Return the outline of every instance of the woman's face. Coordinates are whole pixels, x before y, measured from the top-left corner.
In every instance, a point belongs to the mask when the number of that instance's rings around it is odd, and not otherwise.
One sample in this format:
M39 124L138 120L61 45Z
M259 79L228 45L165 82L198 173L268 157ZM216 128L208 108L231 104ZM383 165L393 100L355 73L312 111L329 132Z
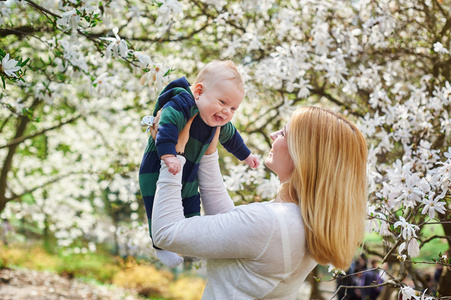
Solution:
M282 183L287 181L291 176L294 167L293 162L289 153L287 139L288 129L287 131L288 126L284 126L284 128L269 135L273 142L272 147L270 152L268 156L265 161L265 165L275 173L277 174L281 182Z

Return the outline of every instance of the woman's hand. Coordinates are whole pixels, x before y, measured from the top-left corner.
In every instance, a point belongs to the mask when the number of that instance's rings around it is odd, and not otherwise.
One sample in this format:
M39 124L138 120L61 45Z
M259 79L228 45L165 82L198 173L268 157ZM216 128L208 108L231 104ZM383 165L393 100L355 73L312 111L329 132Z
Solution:
M188 121L183 129L179 134L178 142L176 146L176 152L179 153L184 153L186 144L188 142L189 138L189 133L191 125L193 120L197 115L197 114L190 119ZM154 121L153 125L149 127L149 129L150 133L154 140L156 140L156 136L158 131L158 125L160 117L161 112L161 108L154 119ZM217 142L216 138L216 143L214 147L216 147ZM214 138L213 141L215 140Z
M216 150L217 145L219 138L220 131L220 127L217 127L216 130L215 135L208 148L205 153L205 155L209 155L214 153Z
M158 125L161 113L161 108L157 113L156 117L153 119L153 123L152 126L149 127L149 131L155 142L156 138L156 135L158 131Z
M188 121L182 131L180 131L177 145L176 146L176 152L179 154L184 154L185 148L186 145L189 139L189 134L191 125L193 120L197 115L197 114L190 119Z

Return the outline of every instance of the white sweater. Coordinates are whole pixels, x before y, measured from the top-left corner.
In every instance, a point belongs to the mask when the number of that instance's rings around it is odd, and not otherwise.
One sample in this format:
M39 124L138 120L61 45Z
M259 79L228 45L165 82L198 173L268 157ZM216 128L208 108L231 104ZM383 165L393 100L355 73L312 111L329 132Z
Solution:
M157 246L163 249L189 256L207 258L208 281L202 299L240 299L295 299L301 285L306 277L317 264L307 252L303 221L298 206L292 203L279 203L271 202L257 203L235 207L224 186L218 163L218 152L202 158L198 175L202 203L206 216L193 217L185 219L181 202L181 172L175 175L168 173L166 165L162 162L154 203L152 218L152 235ZM183 167L185 161L184 157L179 157Z

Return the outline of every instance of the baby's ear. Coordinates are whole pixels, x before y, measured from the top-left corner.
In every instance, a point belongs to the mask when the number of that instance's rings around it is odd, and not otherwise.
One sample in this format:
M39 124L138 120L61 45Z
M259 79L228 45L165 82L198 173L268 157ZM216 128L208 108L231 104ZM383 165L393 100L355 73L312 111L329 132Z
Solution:
M195 98L197 101L197 99L201 94L202 96L203 91L203 87L202 83L198 83L194 86L193 93Z

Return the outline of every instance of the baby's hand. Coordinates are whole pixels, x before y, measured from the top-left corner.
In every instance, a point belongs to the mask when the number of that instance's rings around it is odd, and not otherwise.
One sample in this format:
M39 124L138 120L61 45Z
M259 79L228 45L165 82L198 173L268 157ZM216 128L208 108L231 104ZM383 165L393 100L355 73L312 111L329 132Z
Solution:
M244 161L252 168L257 168L259 166L259 162L258 157L252 154L250 154Z
M181 170L181 164L179 160L174 156L170 154L166 154L168 155L163 155L161 158L168 167L168 171L174 175L180 172Z

